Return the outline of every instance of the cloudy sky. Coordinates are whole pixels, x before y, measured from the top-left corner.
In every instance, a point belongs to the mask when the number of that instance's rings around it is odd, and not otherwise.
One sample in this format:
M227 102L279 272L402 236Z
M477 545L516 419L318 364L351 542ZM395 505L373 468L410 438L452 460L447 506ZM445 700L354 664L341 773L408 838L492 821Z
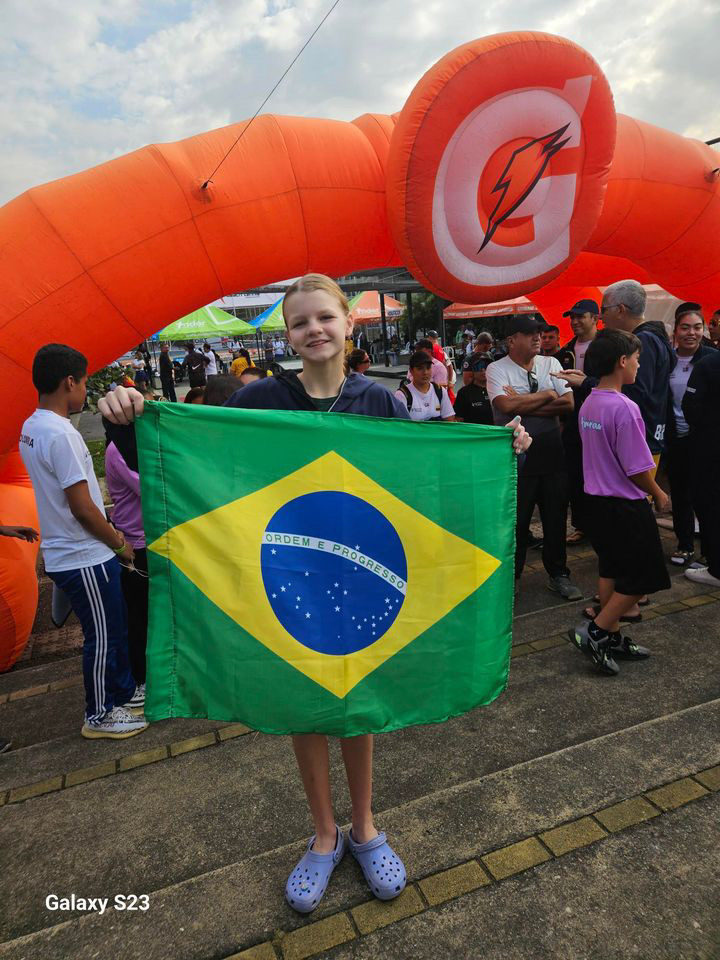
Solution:
M174 140L250 117L330 5L326 0L2 0L0 134L3 163L0 169L0 204L35 184L72 173L151 142ZM454 47L474 37L507 30L538 29L570 37L590 51L608 75L619 111L703 140L720 136L720 68L716 57L720 25L719 0L577 0L342 0L266 108L268 112L350 119L364 112L396 112L425 68Z

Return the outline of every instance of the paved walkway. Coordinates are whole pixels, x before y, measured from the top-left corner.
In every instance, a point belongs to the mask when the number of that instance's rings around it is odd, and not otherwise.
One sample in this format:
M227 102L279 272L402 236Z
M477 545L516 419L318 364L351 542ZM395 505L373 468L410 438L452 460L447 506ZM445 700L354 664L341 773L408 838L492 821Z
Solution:
M492 958L499 960L620 960L709 960L720 955L719 867L720 705L717 677L719 591L703 590L672 570L672 590L658 597L632 632L654 654L647 663L625 665L619 678L598 677L564 637L582 604L564 604L548 591L539 558L531 553L516 611L510 687L494 704L441 724L408 729L377 738L375 803L378 821L408 865L409 887L400 899L390 904L375 903L351 857L341 864L319 909L309 917L298 917L282 901L284 881L303 848L310 827L288 740L254 733L243 725L179 719L154 724L144 736L127 741L86 741L79 737L82 710L81 663L77 654L41 663L32 660L0 677L0 729L16 746L0 758L0 846L11 851L0 877L0 958L59 960L113 956L128 960L215 960L240 955L252 960L300 960L305 957ZM149 910L63 913L47 908L47 895L94 897L147 895ZM587 598L594 590L595 561L585 544L571 549L571 570ZM332 745L333 783L339 821L347 826L350 810L336 743ZM54 634L47 621L47 582L42 582L37 650ZM668 554L674 541L662 531Z

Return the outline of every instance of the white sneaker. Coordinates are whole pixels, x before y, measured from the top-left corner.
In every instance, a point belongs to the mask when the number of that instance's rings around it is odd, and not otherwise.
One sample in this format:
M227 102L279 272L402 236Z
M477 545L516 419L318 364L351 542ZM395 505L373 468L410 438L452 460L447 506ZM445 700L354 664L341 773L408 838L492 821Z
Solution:
M694 582L710 586L720 587L720 580L712 575L706 566L700 568L690 568L685 571L685 577Z
M90 721L86 720L81 731L82 736L89 739L103 738L118 739L128 738L144 731L148 727L148 723L143 716L135 716L123 707L114 707L101 721Z
M128 702L123 704L122 707L136 716L143 713L145 702L145 684L138 684L132 697Z

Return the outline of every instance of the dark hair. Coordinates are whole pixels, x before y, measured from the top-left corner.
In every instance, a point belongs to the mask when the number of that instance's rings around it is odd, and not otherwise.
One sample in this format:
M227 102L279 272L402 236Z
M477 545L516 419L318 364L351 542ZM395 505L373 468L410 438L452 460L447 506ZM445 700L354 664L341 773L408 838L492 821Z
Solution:
M192 403L200 397L204 397L206 387L196 387L198 386L190 388L184 399L184 403Z
M218 406L223 406L232 394L237 391L239 387L237 378L233 375L221 375L212 375L207 378L203 401L205 405Z
M247 374L250 374L257 377L261 379L267 377L267 370L254 366L247 367L241 372L240 377L241 378Z
M61 344L52 343L43 346L37 352L34 358L32 368L32 381L39 394L50 394L55 392L66 377L71 376L77 381L87 374L87 359L83 354L71 347Z
M541 333L548 332L554 332L559 334L559 327L556 325L546 324L544 328L540 331Z
M409 362L409 368L411 369L423 366L432 366L431 359L423 352L418 350L411 355Z
M617 330L604 329L599 332L588 348L585 360L585 369L593 376L599 378L613 373L620 358L624 356L628 357L641 350L641 341L633 334Z
M367 357L369 360L369 355L366 350L358 349L353 349L347 356L345 361L346 373L357 370L357 368L361 363L365 363Z
M241 348L237 349L240 356L247 360L248 364L252 364L252 360L249 351L245 348Z
M423 338L416 343L415 347L416 351L427 349L432 351L434 346L431 340L427 338Z

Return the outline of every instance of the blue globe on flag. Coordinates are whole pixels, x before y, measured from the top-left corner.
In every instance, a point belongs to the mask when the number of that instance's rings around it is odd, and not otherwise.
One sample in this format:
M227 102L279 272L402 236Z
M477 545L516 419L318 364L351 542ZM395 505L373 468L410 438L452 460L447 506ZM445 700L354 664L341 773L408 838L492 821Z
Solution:
M313 651L333 655L351 654L370 646L386 634L396 619L405 599L407 583L407 563L402 543L395 529L385 516L373 506L352 494L329 491L303 495L288 502L275 513L265 528L261 550L261 564L263 584L273 612L284 628L299 643Z

